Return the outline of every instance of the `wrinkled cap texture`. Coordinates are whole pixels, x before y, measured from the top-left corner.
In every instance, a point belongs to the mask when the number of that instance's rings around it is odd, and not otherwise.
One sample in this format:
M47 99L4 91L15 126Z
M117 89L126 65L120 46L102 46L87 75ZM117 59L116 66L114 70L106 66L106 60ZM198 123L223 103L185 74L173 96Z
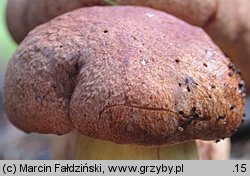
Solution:
M202 29L190 25L174 17L162 12L148 8L124 6L119 7L93 7L79 9L60 16L32 30L20 45L16 53L9 62L5 80L4 95L5 110L11 122L19 128L27 132L65 134L75 128L81 133L88 136L123 144L158 145L173 144L195 139L212 140L230 136L241 123L244 101L242 97L244 83L236 72L234 67L205 33Z

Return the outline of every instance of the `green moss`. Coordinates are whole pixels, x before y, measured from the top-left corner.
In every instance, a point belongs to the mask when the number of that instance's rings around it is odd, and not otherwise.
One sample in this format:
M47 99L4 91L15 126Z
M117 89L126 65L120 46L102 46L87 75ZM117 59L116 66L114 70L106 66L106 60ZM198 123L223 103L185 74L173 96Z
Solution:
M110 5L115 6L120 5L112 0L105 0L103 1Z
M15 51L16 49L16 44L13 40L8 31L6 23L6 8L7 0L0 0L0 63L7 61Z

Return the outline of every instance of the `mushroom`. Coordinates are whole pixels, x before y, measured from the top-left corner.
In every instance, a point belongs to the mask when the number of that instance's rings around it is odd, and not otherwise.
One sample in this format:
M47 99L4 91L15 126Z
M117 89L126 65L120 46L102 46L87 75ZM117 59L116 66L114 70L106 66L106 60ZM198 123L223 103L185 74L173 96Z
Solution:
M75 128L78 132L76 158L87 159L198 159L195 139L208 140L214 140L231 136L241 123L244 101L238 83L242 80L238 74L228 75L231 71L229 67L230 62L205 33L202 29L190 25L172 16L160 11L141 7L119 6L117 7L94 7L78 9L60 16L32 30L21 43L16 53L9 62L6 75L4 90L4 106L9 119L15 126L27 132L46 133L61 135L66 134Z
M8 0L7 7L7 25L10 32L14 40L18 43L20 43L28 33L31 30L38 25L44 23L57 16L67 12L81 7L97 5L106 5L105 1L101 0L59 0L55 1L47 0L41 0L37 1L29 0Z

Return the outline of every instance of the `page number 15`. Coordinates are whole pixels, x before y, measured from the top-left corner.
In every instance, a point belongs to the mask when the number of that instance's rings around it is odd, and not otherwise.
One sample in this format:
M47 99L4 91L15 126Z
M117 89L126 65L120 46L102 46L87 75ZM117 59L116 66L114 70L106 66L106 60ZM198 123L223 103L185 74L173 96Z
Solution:
M235 166L235 170L232 172L242 172L242 173L246 172L246 164L236 164Z

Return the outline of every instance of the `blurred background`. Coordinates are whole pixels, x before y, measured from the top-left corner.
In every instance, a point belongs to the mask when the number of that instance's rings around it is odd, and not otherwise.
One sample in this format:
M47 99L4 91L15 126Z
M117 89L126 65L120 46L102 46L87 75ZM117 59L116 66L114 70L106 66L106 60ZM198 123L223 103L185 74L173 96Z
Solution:
M56 154L51 152L54 146L63 146L67 142L67 138L71 136L62 137L58 137L51 135L25 134L11 125L4 114L3 105L2 95L3 91L3 86L4 74L6 69L7 63L16 49L17 45L14 41L10 35L6 26L6 8L7 0L0 0L0 159L60 159L69 158L71 157L61 153L65 153L68 149L66 148L60 153ZM249 121L250 113L250 99L248 96L247 100L247 104L245 122L238 131L231 139L232 142L230 159L250 159L250 119ZM53 142L50 140L53 139Z

